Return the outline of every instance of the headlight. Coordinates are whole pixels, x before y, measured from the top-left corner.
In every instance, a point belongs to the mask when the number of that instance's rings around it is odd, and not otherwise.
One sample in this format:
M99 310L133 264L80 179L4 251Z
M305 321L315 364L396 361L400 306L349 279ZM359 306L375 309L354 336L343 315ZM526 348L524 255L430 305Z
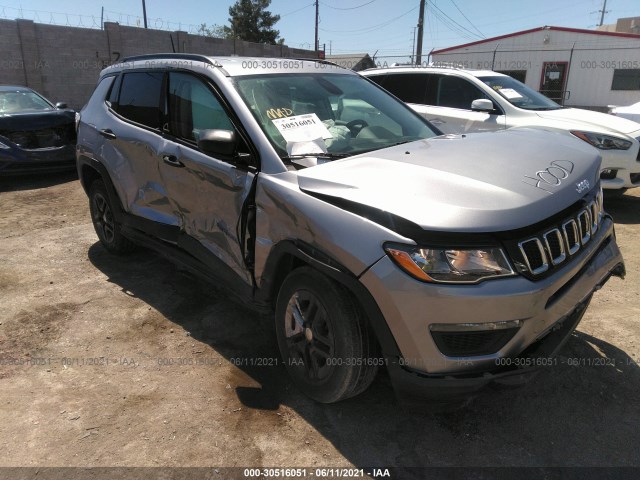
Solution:
M571 131L572 134L599 149L606 150L627 150L632 146L632 142L618 137L593 132L575 131Z
M417 279L425 282L448 283L476 283L482 280L491 278L515 275L515 273L501 248L494 247L471 249L451 249L429 248L401 244L389 243L384 246L385 251L400 268Z

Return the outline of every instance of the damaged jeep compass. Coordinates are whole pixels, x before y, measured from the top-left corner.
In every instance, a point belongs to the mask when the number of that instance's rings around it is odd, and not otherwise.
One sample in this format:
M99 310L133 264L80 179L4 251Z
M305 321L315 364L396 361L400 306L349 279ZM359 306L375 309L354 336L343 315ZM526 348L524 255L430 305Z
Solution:
M227 288L239 298L272 315L281 357L297 388L319 402L335 402L364 392L381 367L385 367L399 397L448 398L467 395L491 383L522 382L562 346L582 317L593 294L612 276L625 276L611 218L604 212L598 152L577 138L529 128L461 135L444 135L401 102L356 73L322 61L229 57L215 58L189 54L160 54L129 58L102 71L96 89L79 117L77 165L97 235L107 251L117 254L131 251L137 244L152 248L188 269Z

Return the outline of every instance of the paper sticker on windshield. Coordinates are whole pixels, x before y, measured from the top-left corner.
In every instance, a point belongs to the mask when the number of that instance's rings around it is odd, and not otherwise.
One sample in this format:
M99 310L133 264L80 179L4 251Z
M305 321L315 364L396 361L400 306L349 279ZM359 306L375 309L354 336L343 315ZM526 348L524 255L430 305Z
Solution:
M510 100L513 99L518 99L523 98L521 94L519 94L516 90L509 88L503 88L498 91L503 95L503 96Z
M333 138L332 134L326 128L315 113L298 115L285 118L272 120L273 123L287 142L296 142L307 141L321 138L324 139Z

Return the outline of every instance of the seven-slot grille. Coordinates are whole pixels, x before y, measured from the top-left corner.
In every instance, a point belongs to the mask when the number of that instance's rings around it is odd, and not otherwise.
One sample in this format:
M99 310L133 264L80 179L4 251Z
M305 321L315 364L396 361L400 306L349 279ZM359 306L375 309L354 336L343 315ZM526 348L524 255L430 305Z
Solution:
M540 235L528 238L517 243L528 272L533 275L541 275L552 267L558 266L566 261L588 243L599 227L603 216L602 192L599 192L595 199L581 209L572 217L563 221L560 225L545 231Z

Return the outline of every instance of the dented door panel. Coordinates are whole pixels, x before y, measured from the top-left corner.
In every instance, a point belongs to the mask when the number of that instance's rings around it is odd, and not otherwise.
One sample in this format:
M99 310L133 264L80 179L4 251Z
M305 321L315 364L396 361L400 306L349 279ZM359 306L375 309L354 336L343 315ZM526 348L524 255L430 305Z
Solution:
M196 239L212 253L234 269L237 274L248 283L252 283L250 273L244 265L238 235L238 227L243 205L250 191L254 174L237 168L233 165L206 155L192 148L173 142L162 154L173 155L182 166L174 166L161 162L160 171L163 184L167 187L171 211L181 231Z

